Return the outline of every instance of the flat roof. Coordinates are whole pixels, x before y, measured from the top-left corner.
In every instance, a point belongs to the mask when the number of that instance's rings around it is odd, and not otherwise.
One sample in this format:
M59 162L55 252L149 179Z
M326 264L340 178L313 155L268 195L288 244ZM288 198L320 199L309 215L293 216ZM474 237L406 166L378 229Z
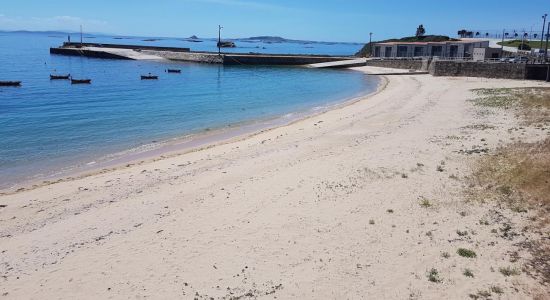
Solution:
M424 46L432 44L433 45L457 44L467 44L483 42L488 42L488 40L484 40L478 39L480 40L472 39L467 39L465 40L453 41L433 42L389 42L375 43L375 45L420 45Z

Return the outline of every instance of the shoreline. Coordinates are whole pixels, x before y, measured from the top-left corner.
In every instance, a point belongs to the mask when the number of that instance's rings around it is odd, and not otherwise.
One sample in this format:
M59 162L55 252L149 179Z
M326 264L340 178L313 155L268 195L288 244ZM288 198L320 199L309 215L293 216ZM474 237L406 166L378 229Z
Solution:
M132 165L138 165L167 157L176 156L246 139L277 128L291 125L295 123L315 117L330 111L339 109L367 99L380 92L384 89L388 80L382 76L369 76L377 82L375 90L369 92L365 91L357 95L338 100L323 106L316 106L295 111L282 115L245 121L218 128L201 130L173 138L157 142L145 144L118 152L105 154L90 161L78 163L60 168L48 175L37 175L16 180L5 186L0 186L0 195L8 195L23 191L32 190L44 186L83 178L115 170ZM351 70L355 73L360 71Z
M0 275L4 278L0 293L11 299L60 298L176 298L221 299L238 298L285 299L466 299L475 297L513 299L543 299L549 288L530 273L532 260L526 243L544 240L548 231L531 227L538 211L510 209L489 198L470 199L467 194L472 173L480 159L497 157L498 149L516 143L537 142L548 138L549 122L540 127L523 125L515 110L475 106L475 89L522 88L549 87L548 83L510 80L459 78L405 75L386 78L384 89L362 101L233 141L178 155L162 157L138 164L0 197ZM384 71L378 68L365 67L359 71Z

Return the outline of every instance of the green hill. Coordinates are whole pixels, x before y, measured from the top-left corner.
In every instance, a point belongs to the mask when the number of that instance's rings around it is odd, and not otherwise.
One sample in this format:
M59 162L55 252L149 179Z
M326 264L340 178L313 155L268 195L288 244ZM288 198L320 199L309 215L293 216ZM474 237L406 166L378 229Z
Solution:
M436 42L453 41L457 41L457 39L453 39L447 36L433 35L426 35L428 36L424 36L418 37L416 36L406 37L399 39L390 39L381 41L373 42L373 44L375 43L390 42ZM356 56L361 57L366 57L368 54L370 47L370 43L367 43L360 51L355 54Z

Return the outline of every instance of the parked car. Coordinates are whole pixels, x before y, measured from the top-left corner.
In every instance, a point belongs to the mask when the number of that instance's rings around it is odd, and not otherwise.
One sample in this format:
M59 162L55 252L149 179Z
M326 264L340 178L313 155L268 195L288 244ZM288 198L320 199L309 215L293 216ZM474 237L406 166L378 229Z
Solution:
M510 63L527 63L529 60L529 58L527 57L520 56L522 57L515 57L509 60Z

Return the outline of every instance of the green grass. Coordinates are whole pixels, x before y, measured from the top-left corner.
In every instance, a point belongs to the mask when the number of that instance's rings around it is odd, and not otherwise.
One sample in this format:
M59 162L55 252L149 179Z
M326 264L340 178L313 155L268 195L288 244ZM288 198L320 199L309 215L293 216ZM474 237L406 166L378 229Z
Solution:
M510 41L498 42L499 45L509 46L510 47L515 47L517 48L522 42L521 40L508 40ZM545 43L542 44L542 47L541 47L541 43L540 40L538 41L524 41L524 43L528 45L532 48L539 48L544 48Z
M457 251L457 255L458 253L461 257L472 258L476 258L477 256L477 254L472 250L467 249L463 248L459 248Z

